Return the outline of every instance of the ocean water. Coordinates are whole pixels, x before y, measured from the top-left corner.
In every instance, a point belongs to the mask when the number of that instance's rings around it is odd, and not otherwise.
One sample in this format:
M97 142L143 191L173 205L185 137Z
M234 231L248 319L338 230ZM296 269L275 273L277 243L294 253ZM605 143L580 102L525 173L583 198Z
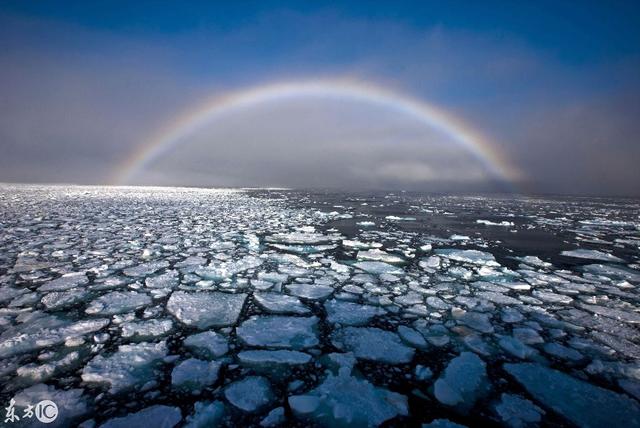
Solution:
M470 426L640 426L640 310L640 201L631 199L524 197L509 195L434 195L400 192L351 192L286 190L157 188L1 185L0 194L0 399L6 408L12 399L19 419L9 426L27 426L38 422L22 415L26 407L46 399L55 402L59 411L51 426L225 425L230 426L450 426L455 423Z

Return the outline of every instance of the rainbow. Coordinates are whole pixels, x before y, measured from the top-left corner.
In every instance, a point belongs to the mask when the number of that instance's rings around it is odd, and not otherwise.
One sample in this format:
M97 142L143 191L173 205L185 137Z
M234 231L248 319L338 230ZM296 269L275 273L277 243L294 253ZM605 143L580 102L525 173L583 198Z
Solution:
M385 108L400 114L404 114L450 137L476 158L497 179L510 183L516 175L508 163L480 133L471 129L460 120L429 103L377 86L356 81L338 80L311 80L262 85L210 98L197 107L180 116L159 133L137 148L115 171L112 182L117 185L128 184L151 164L171 150L187 137L224 115L257 105L299 98L312 98L346 100L361 102Z

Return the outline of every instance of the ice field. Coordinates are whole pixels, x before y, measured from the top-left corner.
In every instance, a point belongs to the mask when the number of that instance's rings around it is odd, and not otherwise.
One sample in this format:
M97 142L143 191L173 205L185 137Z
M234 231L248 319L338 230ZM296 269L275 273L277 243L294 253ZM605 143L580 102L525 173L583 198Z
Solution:
M630 199L458 197L399 193L341 193L282 190L229 190L1 185L0 198L0 397L5 408L13 397L19 416L28 403L48 398L58 404L59 416L50 426L116 427L153 426L439 426L580 426L589 427L640 426L640 202ZM7 426L40 426L37 421L24 418Z

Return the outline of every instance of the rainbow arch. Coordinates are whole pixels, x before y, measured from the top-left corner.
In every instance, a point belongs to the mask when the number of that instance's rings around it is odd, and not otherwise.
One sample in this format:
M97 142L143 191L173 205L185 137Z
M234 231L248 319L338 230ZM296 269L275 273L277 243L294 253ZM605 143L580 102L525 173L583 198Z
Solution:
M177 146L182 140L223 115L258 105L298 98L317 98L356 101L387 108L400 114L405 114L450 137L471 154L497 179L511 183L516 175L510 165L496 150L486 138L452 115L429 103L382 87L356 81L336 80L308 80L261 85L213 97L191 110L179 116L159 133L145 142L121 163L114 173L112 183L118 185L128 184L140 173L155 161Z

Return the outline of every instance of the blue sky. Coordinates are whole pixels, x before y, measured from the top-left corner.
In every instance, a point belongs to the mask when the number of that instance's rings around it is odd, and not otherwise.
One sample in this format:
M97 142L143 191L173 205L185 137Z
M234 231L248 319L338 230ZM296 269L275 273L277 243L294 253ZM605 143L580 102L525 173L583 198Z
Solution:
M208 95L274 81L320 77L348 76L386 86L435 103L493 138L497 146L521 171L527 190L555 193L637 194L640 180L638 126L640 83L640 6L637 2L293 2L102 2L0 1L0 88L6 100L0 108L0 143L5 154L0 181L41 181L104 182L115 165L154 129Z

